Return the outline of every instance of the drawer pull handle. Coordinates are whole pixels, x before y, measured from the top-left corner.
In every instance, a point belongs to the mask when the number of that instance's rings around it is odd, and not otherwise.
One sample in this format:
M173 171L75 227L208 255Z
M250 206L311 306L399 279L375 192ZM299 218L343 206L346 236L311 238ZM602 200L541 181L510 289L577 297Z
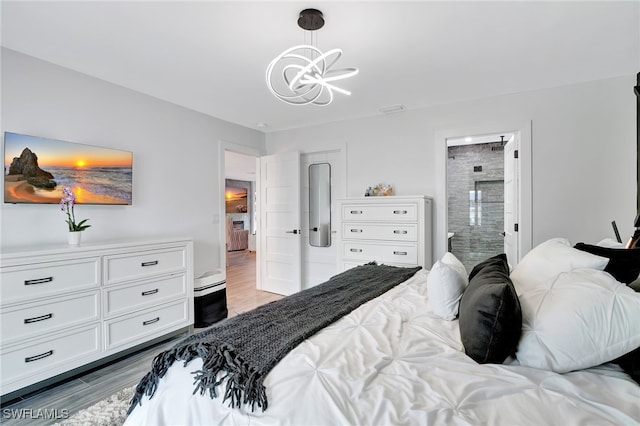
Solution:
M159 289L152 289L154 290L150 290L142 292L141 295L144 296L151 295L159 292Z
M24 319L24 324L26 324L33 323L50 319L53 317L53 314L51 313L37 317L30 318Z
M396 234L402 234L404 235L408 233L408 231L406 230L394 230L393 233Z
M50 350L46 352L41 354L25 358L25 363L28 363L36 361L47 357L53 355L54 351L52 350Z
M142 262L141 265L142 267L153 266L158 265L159 262L156 260L154 261Z
M53 277L47 277L45 278L41 278L37 279L27 280L24 281L24 285L30 285L41 284L51 282L53 281Z
M407 210L394 210L393 214L406 214L408 213Z
M393 254L396 255L407 255L407 252L405 251L394 251Z
M350 214L354 214L357 215L362 214L362 211L355 210L351 210L350 213Z
M351 229L350 232L355 233L361 233L364 231L361 229Z
M159 321L160 319L161 318L157 317L156 318L149 320L143 322L143 326L149 325Z
M363 251L362 249L352 248L349 250L352 252L359 253Z

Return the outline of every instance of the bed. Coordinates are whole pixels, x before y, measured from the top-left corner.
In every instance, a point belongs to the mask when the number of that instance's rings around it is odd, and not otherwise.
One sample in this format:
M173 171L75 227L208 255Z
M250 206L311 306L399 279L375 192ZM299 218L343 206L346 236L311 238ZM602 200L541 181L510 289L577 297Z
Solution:
M640 269L640 253L618 250L594 255L592 246L576 248L563 239L551 239L532 250L513 271L504 272L505 258L497 255L475 268L469 278L461 272L454 256L447 254L429 271L422 270L305 339L276 364L263 381L269 403L265 410L245 404L233 407L219 395L215 398L194 391L194 372L204 367L198 357L188 363L174 362L159 380L151 398L145 395L133 407L125 425L213 425L218 424L289 425L414 425L437 424L467 425L640 424L640 389L628 364L609 362L632 354L640 345L640 295L629 286ZM510 304L509 312L492 316L484 310L498 300L499 310ZM495 340L514 340L513 329L518 328L514 349L495 344ZM489 317L492 329L487 337L479 326ZM488 337L487 345L478 351L473 346ZM501 287L502 296L496 296L496 279ZM622 275L627 282L617 281ZM491 362L505 356L501 362Z

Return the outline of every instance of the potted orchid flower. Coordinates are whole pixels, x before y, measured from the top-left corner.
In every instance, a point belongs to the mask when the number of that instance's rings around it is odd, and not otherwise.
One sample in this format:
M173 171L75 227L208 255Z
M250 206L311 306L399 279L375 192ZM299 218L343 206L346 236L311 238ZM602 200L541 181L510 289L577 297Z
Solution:
M91 226L85 223L90 219L84 219L76 223L74 210L75 202L75 195L70 187L63 187L63 196L60 202L61 211L66 212L67 218L66 222L67 222L69 229L68 239L70 245L79 245L81 232Z

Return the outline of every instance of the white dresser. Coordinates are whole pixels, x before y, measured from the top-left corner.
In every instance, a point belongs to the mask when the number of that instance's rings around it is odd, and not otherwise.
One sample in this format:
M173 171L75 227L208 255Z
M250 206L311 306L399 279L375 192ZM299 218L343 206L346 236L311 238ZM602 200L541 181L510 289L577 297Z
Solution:
M421 266L429 270L432 265L432 200L425 196L389 196L387 197L368 197L350 198L338 200L338 207L340 222L338 244L338 268L340 272L374 260L379 263L400 266Z
M101 244L89 244L76 247L65 246L30 250L4 250L0 256L0 394L7 395L55 376L114 355L122 351L193 325L193 243L190 238Z

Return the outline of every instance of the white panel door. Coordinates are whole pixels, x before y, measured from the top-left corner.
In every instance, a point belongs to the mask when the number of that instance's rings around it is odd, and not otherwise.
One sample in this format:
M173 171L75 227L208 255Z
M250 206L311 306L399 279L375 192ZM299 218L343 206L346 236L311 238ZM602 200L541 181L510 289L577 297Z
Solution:
M265 291L286 295L292 294L301 290L301 260L300 211L300 156L297 151L260 157L260 197L259 201L260 221L260 288Z
M518 246L519 248L518 233L516 227L518 219L518 202L519 187L518 178L519 174L518 169L518 161L516 154L519 144L518 133L505 145L504 154L504 251L507 255L508 261L512 267L518 263L519 259Z

